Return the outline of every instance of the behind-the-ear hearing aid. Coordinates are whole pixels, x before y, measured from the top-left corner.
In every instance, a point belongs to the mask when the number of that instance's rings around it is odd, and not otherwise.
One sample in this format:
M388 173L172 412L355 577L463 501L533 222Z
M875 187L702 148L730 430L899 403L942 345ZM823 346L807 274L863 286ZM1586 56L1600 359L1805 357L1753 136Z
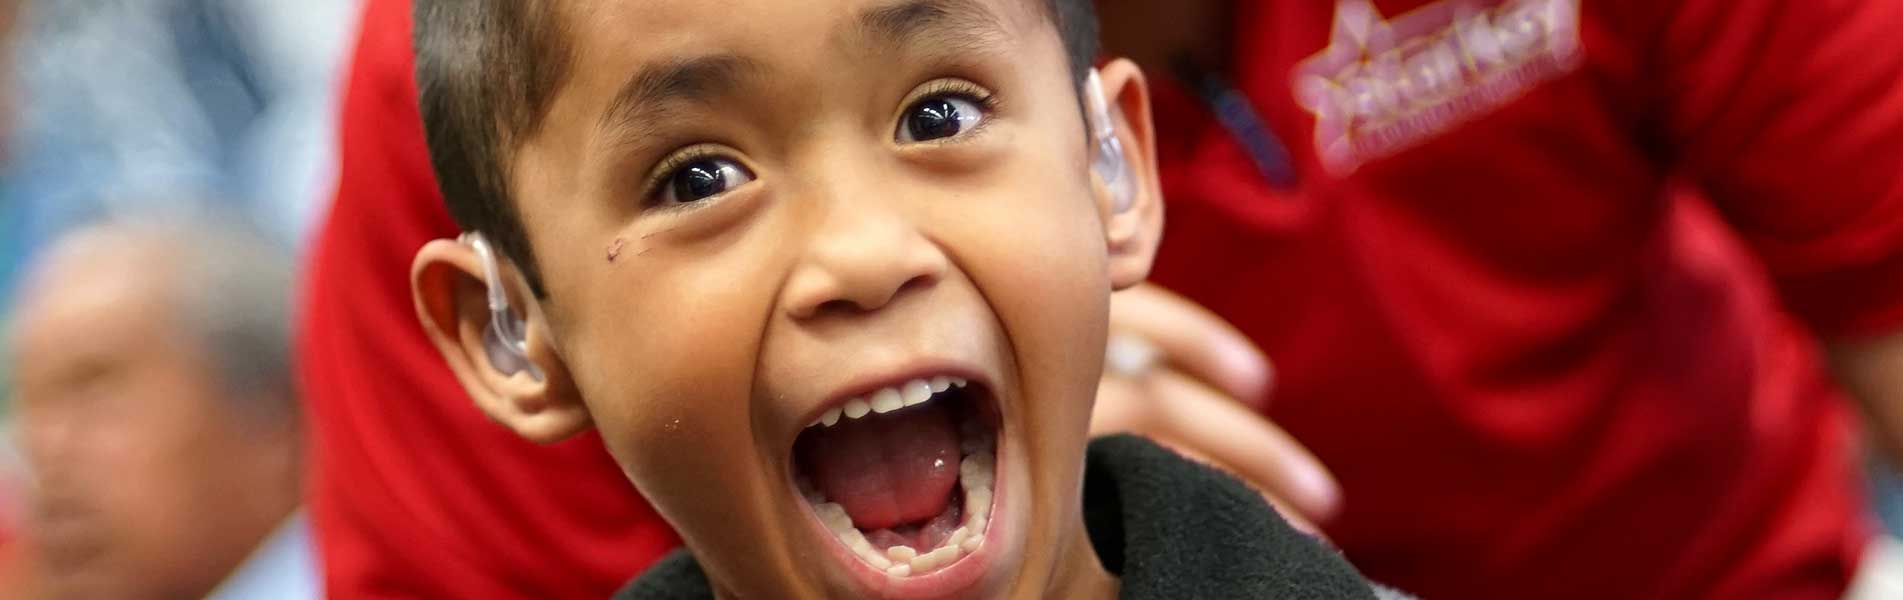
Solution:
M1092 169L1103 181L1113 200L1112 207L1114 213L1124 212L1132 206L1136 192L1135 183L1129 176L1124 151L1120 141L1116 134L1110 106L1107 100L1099 71L1093 67L1088 74L1085 90L1090 111L1089 120L1096 146L1096 151L1092 163Z
M525 372L538 381L543 380L543 373L527 358L526 325L523 318L516 316L510 309L506 292L501 281L498 263L491 247L480 232L466 232L458 239L472 247L482 263L487 286L487 305L490 312L490 322L483 335L483 345L491 366L499 372L508 375Z

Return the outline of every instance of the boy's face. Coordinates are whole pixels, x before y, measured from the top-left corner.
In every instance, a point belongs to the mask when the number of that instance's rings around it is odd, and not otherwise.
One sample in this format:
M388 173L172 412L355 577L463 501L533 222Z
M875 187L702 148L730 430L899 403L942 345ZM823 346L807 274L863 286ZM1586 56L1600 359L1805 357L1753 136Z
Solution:
M1087 426L1102 359L1109 291L1140 281L1148 267L1157 221L1146 123L1127 141L1143 191L1139 208L1115 215L1090 173L1086 129L1059 37L1037 2L1018 0L648 1L575 2L563 8L570 68L539 129L520 146L512 174L518 209L549 294L530 308L530 354L549 375L546 383L471 384L473 394L531 388L535 401L480 403L523 412L528 404L582 403L627 476L679 530L717 586L741 597L833 596L946 597L1039 596L1067 586L1081 560L1095 565L1081 531L1078 497ZM1111 92L1127 111L1147 111L1139 91ZM1141 87L1132 67L1117 81Z

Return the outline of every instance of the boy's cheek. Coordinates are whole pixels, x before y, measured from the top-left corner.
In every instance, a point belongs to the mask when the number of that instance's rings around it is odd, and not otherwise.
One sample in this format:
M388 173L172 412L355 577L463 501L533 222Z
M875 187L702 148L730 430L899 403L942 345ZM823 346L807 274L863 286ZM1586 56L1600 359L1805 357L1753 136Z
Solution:
M760 579L760 573L735 574L727 567L733 565L770 565L782 560L789 520L774 510L774 503L785 500L784 486L774 469L767 468L758 453L745 412L746 403L725 395L713 399L686 388L656 389L660 396L644 409L623 411L623 417L599 423L606 444L630 481L697 555L719 559L703 561L703 567L720 579Z
M719 414L718 402L668 402L638 417L598 423L607 446L630 480L668 521L689 538L730 537L730 530L743 530L751 512L745 500L765 497L767 479L758 467L753 445L746 437L745 419ZM724 530L718 527L723 521L732 525ZM702 410L695 410L686 404L699 404Z
M588 393L591 413L606 444L631 477L657 480L653 485L637 480L644 488L665 489L667 484L691 475L706 478L742 473L753 462L749 420L746 413L748 389L744 381L714 377L721 371L718 365L734 362L712 353L689 353L703 360L689 361L673 358L652 360L660 368L671 362L694 362L692 369L627 369L629 375L654 374L624 386L605 386L596 393Z
M757 348L749 340L758 338L711 325L744 323L714 302L703 302L698 315L681 314L671 319L630 320L619 315L594 322L609 324L592 332L588 351L568 353L586 365L575 371L580 389L603 441L627 477L682 534L701 547L735 535L757 519L749 501L768 497L772 478L756 455L755 431L750 414L752 390L750 381Z
M700 343L686 344L692 332L656 326L642 333L621 332L605 335L591 352L569 354L582 359L583 367L575 370L578 387L605 445L635 484L648 493L665 489L689 474L707 478L738 472L738 455L751 447L746 414L748 387L740 373L746 373L751 361L737 344L724 343L702 336ZM689 351L665 352L670 348L694 348Z
M572 369L583 397L605 442L624 465L657 462L654 457L668 458L662 466L694 464L720 456L719 449L734 454L752 451L753 378L759 351L759 322L774 296L758 264L733 264L735 255L716 255L691 263L605 266L584 296L589 303L563 340L567 346L565 354L581 366Z
M1075 494L1081 478L1083 458L1108 327L1110 282L1103 230L1085 181L1067 180L1044 186L1022 186L1017 201L975 203L972 217L991 229L972 239L986 242L962 247L961 264L981 291L1004 330L1019 372L1016 431L1006 431L1027 471L1023 489L1029 489L1029 561L1055 558L1037 554L1071 532L1066 529L1077 522ZM1060 160L1042 167L1060 168Z

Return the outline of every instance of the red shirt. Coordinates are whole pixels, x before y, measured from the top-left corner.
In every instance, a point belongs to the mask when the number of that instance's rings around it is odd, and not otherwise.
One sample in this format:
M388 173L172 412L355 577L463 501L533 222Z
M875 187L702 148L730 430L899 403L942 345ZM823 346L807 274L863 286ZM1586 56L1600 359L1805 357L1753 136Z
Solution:
M335 203L312 248L303 299L299 360L313 443L312 513L329 595L338 598L604 598L679 541L626 481L593 434L551 446L536 446L488 420L472 404L421 330L411 299L408 275L413 254L426 240L457 235L433 179L418 112L410 40L410 3L406 0L370 0L344 100L339 187Z
M1368 575L1427 598L1839 598L1867 537L1848 435L1850 403L1826 378L1816 338L1884 334L1903 322L1903 58L1893 35L1903 28L1903 3L1836 0L1521 1L1480 3L1240 2L1230 78L1291 154L1297 185L1277 191L1204 103L1175 88L1159 89L1156 103L1168 218L1156 279L1230 318L1276 359L1279 376L1269 415L1317 453L1344 485L1344 512L1325 530Z
M1833 336L1883 333L1903 320L1903 53L1889 52L1903 5L1883 2L1731 0L1592 2L1568 21L1566 10L1487 12L1487 27L1439 2L1387 2L1337 21L1330 2L1291 0L1240 7L1233 78L1293 154L1299 187L1275 191L1199 103L1166 87L1157 96L1170 224L1157 278L1230 317L1279 361L1273 416L1319 453L1345 485L1345 511L1328 532L1369 575L1431 598L1837 598L1866 536L1848 466L1847 404L1825 379L1811 331ZM476 412L421 334L408 293L409 260L423 240L455 234L430 175L411 83L407 1L371 0L345 105L339 198L311 256L301 352L315 439L314 515L333 596L602 597L675 541L591 438L543 448L523 442ZM1416 59L1383 66L1388 47ZM1391 83L1410 64L1414 80Z

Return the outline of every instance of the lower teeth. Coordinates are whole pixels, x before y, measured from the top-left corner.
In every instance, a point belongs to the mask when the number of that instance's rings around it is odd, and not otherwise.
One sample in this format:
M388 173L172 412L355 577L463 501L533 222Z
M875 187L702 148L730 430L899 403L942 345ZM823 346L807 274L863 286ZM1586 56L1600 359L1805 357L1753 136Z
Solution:
M924 552L902 545L881 550L873 546L864 533L853 525L850 517L840 504L829 502L804 479L799 482L800 491L822 522L839 540L865 563L894 577L905 577L925 574L951 564L961 557L977 550L988 527L993 493L995 461L989 432L971 431L969 427L961 442L962 458L959 471L959 485L964 491L963 519L960 525L934 549Z

